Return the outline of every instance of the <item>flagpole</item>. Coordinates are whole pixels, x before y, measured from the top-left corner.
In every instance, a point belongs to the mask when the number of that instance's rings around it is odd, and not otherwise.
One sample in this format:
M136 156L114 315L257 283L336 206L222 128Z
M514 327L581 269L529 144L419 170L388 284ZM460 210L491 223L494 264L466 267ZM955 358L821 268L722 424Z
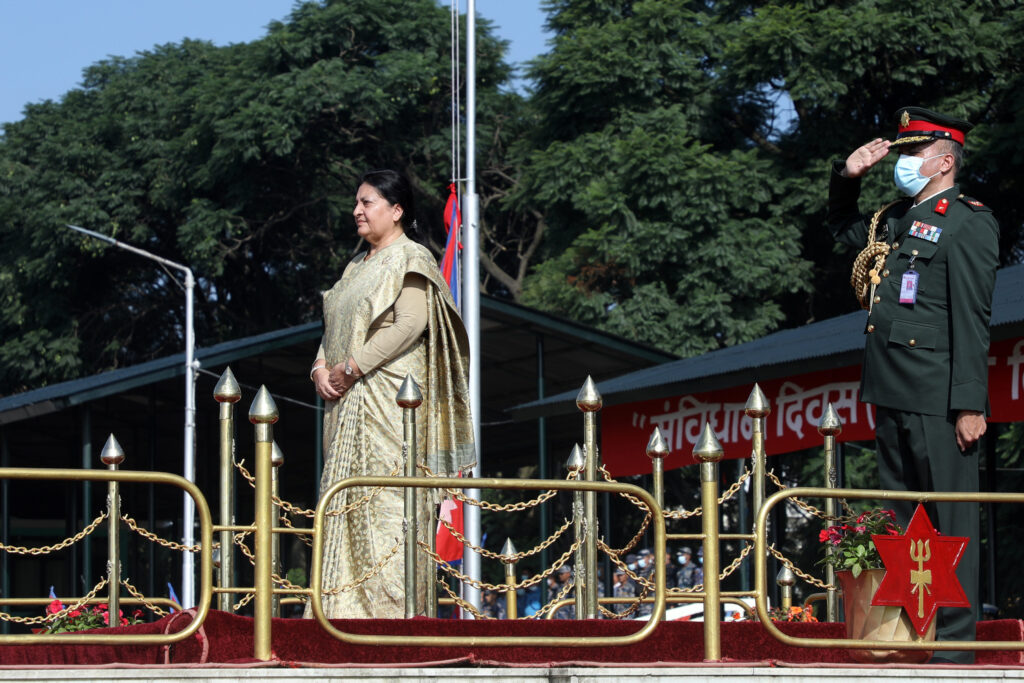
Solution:
M472 472L473 477L481 477L482 448L481 435L480 371L479 234L479 207L476 186L476 0L468 0L466 36L466 169L465 173L463 275L463 316L468 335L470 355L469 372L469 387L477 460ZM467 504L464 508L465 537L474 545L481 546L480 507ZM464 551L464 572L473 579L479 581L481 577L480 555L467 547ZM476 587L463 583L463 598L479 610L481 603L480 592ZM464 489L465 493L472 498L479 498L479 489Z

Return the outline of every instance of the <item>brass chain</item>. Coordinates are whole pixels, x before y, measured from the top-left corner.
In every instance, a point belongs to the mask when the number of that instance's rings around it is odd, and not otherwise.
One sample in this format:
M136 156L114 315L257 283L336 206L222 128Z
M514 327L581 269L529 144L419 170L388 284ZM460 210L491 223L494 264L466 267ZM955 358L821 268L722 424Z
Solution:
M551 611L557 603L563 600L574 586L574 580L570 579L563 586L555 597L529 617L535 619L543 619L547 613Z
M473 499L467 496L458 489L444 488L443 490L450 496L464 503L487 510L501 512L522 511L538 506L556 495L557 490L549 490L542 493L535 499L505 505L492 503L484 500ZM440 476L435 474L424 464L417 467L428 477L434 478ZM472 479L467 479L467 485L471 487Z
M618 492L618 495L630 501L634 506L638 507L647 508L647 504L638 498L626 492ZM604 465L600 465L598 470L604 480L611 483L618 483L610 474Z
M72 605L67 606L55 613L34 617L17 617L8 613L0 611L0 620L27 625L39 625L54 620L66 617L72 612L80 609L95 597L100 590L107 585L107 578L103 577L95 587L82 598Z
M166 540L138 525L136 521L126 514L122 514L121 519L132 530L147 539L158 544L173 550L188 552L199 552L201 548L201 544L197 544L189 546L172 541ZM212 547L217 548L220 544L214 543Z
M768 549L770 553L774 556L798 576L808 583L824 590L835 590L836 586L828 584L817 578L801 570L772 545Z
M103 511L92 522L75 535L67 538L54 545L37 547L13 546L6 545L0 542L0 550L13 554L22 555L30 555L35 556L47 554L61 550L72 545L94 531L98 525L108 517L108 511Z
M856 518L856 514L850 509L845 500L840 501L846 514L838 516L831 516L810 504L796 497L790 499L800 508L809 514L829 522L848 522L852 521ZM781 490L791 488L786 485L774 474L773 470L768 470L765 475Z
M644 587L641 593L630 605L628 609L621 613L617 613L604 607L598 603L598 607L607 618L618 619L624 619L630 617L640 608L642 601L649 593L653 587L653 583Z
M616 552L609 548L603 540L599 538L597 541L598 548L608 554L610 559L616 566L624 571L626 575L636 583L648 589L655 585L646 578L639 575L630 570L626 563L621 560Z
M609 548L605 551L616 556L620 556L633 548L641 539L644 533L648 527L652 518L651 512L648 508L644 519L640 528L631 540L622 548L617 550Z
M417 543L427 556L431 559L444 571L456 579L469 584L481 590L495 590L502 591L508 589L528 588L540 582L552 574L560 567L565 564L582 543L582 539L577 539L547 570L510 586L504 583L496 585L483 582L461 573L443 559L424 542L418 540Z
M239 533L233 537L233 543L238 546L242 553L249 561L251 565L255 567L255 557L253 551L251 551L245 542L244 537L253 531L247 531ZM274 583L284 588L295 590L305 590L301 587L291 583L288 579L282 577L276 573L272 573L271 576Z
M454 592L452 590L446 581L438 581L438 584L442 586L445 591L452 600L463 609L473 614L475 619L490 620L496 619L494 617L482 613L478 610L470 603L464 600Z
M127 578L121 580L121 584L126 588L131 595L142 602L142 604L159 617L167 616L168 612L167 612L158 606L152 603L137 589L130 582Z
M536 554L553 544L573 524L572 520L566 520L564 524L549 537L533 548L527 551L518 552L512 555L506 555L490 551L474 544L444 519L439 519L440 523L451 533L453 537L463 545L488 558L498 560L506 564L516 562Z
M751 470L747 467L744 472L737 481L732 484L718 499L718 505L721 505L733 498L740 489L745 481L751 477ZM703 512L702 506L699 506L691 511L686 510L676 511L667 511L663 513L666 518L675 520L684 519L696 516L700 516Z
M747 544L737 557L723 570L720 572L719 579L721 581L725 579L737 570L753 549L753 544ZM690 588L677 588L669 589L669 594L685 594L689 593L700 592L704 590L704 583L697 584Z
M298 538L310 548L313 544L312 539L307 537L313 533L313 529L308 529L308 533L297 535ZM299 529L299 527L295 527L287 515L280 515L279 519L285 527L293 529ZM301 529L305 530L307 529L303 528Z
M238 602L233 605L232 610L234 612L236 612L247 604L254 599L255 595L253 591L243 596Z
M372 488L361 498L338 509L326 512L326 516L335 517L343 515L358 509L366 504L384 490L386 486L377 486ZM307 509L299 507L277 496L272 496L273 503L285 511L312 519L315 515L315 509ZM251 487L255 488L255 477L244 467L244 459L234 463L241 474L249 483ZM400 472L401 468L396 466L388 476L395 476Z
M402 547L402 542L398 540L388 554L379 561L364 575L346 585L322 591L322 595L337 595L352 589L364 583L380 573L394 556Z

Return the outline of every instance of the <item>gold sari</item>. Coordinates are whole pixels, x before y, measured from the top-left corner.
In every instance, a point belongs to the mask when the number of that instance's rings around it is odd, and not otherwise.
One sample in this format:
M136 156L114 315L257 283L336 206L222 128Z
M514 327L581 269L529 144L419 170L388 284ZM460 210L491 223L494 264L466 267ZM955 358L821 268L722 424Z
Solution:
M371 324L396 302L408 273L422 274L427 280L428 325L423 335L407 350L364 375L339 400L326 402L324 422L324 470L321 482L321 495L339 479L358 476L402 476L402 411L394 400L407 373L413 375L425 398L416 413L418 464L425 464L436 474L453 474L473 466L475 457L468 388L468 340L450 293L429 250L403 236L367 260L360 254L349 263L342 278L324 296L324 348L328 368L345 361L366 341ZM372 489L355 487L343 490L331 500L326 525L323 566L324 613L330 618L404 618L403 490L399 488ZM418 539L426 541L429 506L441 498L438 490L417 490ZM434 579L432 563L420 562L417 573L417 613L424 613L427 581Z

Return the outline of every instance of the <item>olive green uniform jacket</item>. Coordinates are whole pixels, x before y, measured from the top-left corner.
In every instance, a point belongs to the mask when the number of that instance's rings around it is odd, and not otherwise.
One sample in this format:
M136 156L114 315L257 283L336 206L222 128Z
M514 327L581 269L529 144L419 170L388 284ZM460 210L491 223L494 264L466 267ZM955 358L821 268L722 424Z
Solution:
M910 198L891 207L879 222L875 238L892 244L892 251L886 259L867 324L861 386L861 400L874 405L918 414L954 417L960 410L988 410L987 386L990 313L998 258L998 225L989 208L974 200L961 196L956 185L914 207ZM859 249L865 248L870 218L858 212L860 180L840 176L843 162L835 162L831 175L827 225L836 239ZM919 275L917 301L913 304L899 304L901 282L912 258ZM910 235L915 221L926 232L937 233L936 241Z

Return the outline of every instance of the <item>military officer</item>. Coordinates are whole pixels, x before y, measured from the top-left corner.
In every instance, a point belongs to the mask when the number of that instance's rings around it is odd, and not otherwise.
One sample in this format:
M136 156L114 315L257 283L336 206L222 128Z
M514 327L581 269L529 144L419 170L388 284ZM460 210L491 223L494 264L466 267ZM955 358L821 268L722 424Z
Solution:
M990 315L998 255L998 226L989 207L960 193L956 181L970 124L916 106L899 109L896 140L874 139L856 150L845 160L833 163L829 190L828 227L838 241L863 249L855 264L852 285L868 313L860 399L876 407L877 457L882 487L894 490L976 492L978 488L978 440L986 430L989 332ZM978 504L952 503L928 507L929 516L942 534L971 537L957 573L973 608L969 609L941 609L937 623L939 639L974 640L978 595ZM893 181L905 197L882 207L873 216L860 215L857 205L862 177L891 152L898 152ZM898 520L906 527L914 506L908 501L895 506ZM973 662L971 652L939 653L952 661Z

